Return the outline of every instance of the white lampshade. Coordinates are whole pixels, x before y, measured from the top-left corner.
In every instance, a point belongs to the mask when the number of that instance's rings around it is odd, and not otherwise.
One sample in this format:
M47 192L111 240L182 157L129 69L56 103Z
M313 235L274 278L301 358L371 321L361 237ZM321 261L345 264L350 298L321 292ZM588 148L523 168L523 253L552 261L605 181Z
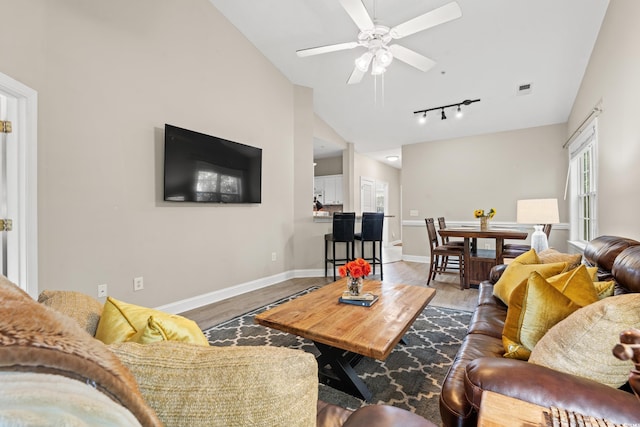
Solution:
M529 199L525 200L517 200L517 223L528 224L555 224L559 223L559 215L557 199Z

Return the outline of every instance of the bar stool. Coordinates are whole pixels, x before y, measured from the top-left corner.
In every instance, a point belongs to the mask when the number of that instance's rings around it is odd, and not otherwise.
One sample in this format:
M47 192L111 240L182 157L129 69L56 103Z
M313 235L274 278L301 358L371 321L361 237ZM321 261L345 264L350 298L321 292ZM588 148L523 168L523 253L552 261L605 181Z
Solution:
M333 213L332 234L325 234L325 278L328 274L328 263L332 263L333 267L333 279L336 280L336 274L335 267L338 265L344 265L355 258L354 253L354 246L355 212L347 213ZM336 242L342 243L346 243L346 253L345 258L336 259ZM332 242L332 260L328 256L328 250L329 242ZM349 257L349 249L351 246L351 257Z
M361 241L361 257L367 261L369 261L372 266L372 271L375 276L375 267L378 263L380 267L380 280L383 280L382 247L382 237L383 231L384 213L379 213L365 212L362 216L362 226L361 233L356 233L354 238ZM372 256L368 258L365 255L365 242L372 242ZM379 255L376 257L376 243L378 243L379 249Z

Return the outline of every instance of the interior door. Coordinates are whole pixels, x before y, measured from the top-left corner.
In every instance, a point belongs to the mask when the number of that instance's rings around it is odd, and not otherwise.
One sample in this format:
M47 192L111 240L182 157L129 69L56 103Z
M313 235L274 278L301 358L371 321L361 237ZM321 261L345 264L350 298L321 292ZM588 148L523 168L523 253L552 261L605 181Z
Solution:
M375 180L371 179L372 178L361 177L361 212L376 212L375 189Z
M14 231L17 225L14 220L16 216L18 206L17 181L18 152L13 132L17 102L13 99L0 93L0 272L14 282L18 282L19 278L18 263L19 252L17 235Z

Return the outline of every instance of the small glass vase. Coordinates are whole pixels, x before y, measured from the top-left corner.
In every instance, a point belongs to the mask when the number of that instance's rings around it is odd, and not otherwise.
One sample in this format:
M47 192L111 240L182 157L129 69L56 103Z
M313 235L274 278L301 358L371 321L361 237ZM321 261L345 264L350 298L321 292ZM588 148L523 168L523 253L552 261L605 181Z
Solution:
M488 230L489 226L488 222L489 218L485 216L481 217L480 218L480 229L481 231L485 231Z
M361 277L356 278L350 277L348 277L347 282L347 291L348 291L350 295L358 296L362 293L363 283L363 278Z

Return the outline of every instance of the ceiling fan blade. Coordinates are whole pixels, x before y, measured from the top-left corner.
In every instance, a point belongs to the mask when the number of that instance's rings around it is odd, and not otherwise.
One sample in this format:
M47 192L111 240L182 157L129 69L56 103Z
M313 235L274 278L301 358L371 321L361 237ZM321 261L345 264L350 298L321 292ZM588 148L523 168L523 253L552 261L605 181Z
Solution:
M424 72L425 72L432 68L436 63L432 60L414 51L404 47L400 45L395 44L388 46L395 58L408 64Z
M348 42L344 43L336 44L311 48L301 49L296 51L297 57L304 57L321 54L337 51L355 48L359 46L359 42Z
M457 2L452 2L405 22L394 27L390 30L390 34L393 39L398 39L456 19L462 16L462 12Z
M361 31L374 29L374 23L361 0L340 0L340 3L345 10Z
M347 84L355 84L360 83L365 74L365 72L361 71L356 65L353 70L347 82Z

